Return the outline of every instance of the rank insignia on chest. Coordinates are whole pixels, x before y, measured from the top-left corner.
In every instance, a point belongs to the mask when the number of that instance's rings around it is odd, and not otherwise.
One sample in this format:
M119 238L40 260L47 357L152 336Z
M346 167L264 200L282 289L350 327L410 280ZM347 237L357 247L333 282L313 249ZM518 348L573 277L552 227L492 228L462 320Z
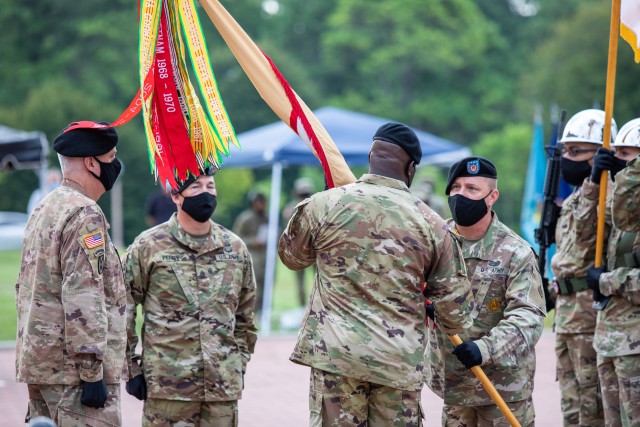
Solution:
M104 244L104 237L103 232L99 231L91 234L85 235L84 234L83 239L85 244L88 249L93 249L97 247L105 245Z
M501 306L500 301L497 299L492 299L487 305L487 307L490 312L495 312L499 310Z

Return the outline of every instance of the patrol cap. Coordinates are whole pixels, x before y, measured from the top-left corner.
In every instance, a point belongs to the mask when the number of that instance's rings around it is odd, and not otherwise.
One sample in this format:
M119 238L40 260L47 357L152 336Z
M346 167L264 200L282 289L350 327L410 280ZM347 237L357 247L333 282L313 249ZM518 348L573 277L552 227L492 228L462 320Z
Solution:
M456 178L461 177L483 177L497 179L497 171L492 162L484 158L475 156L477 157L467 157L453 164L449 169L447 185L444 194L449 195L452 185Z
M266 197L264 193L257 191L250 191L247 195L247 200L251 203L255 202L256 200L260 200L264 202L266 202Z
M302 177L295 180L293 188L296 194L300 195L305 194L309 194L313 193L314 189L313 187L313 183L311 179L307 177Z
M118 139L118 135L114 128L108 127L97 127L93 128L81 127L74 128L75 123L71 123L55 138L53 145L53 149L58 153L64 156L71 157L90 157L102 155L109 152L117 145ZM96 124L107 125L111 124L107 122L99 122Z
M394 144L402 147L416 164L420 163L422 156L422 149L418 138L414 131L404 124L398 123L387 123L378 128L372 140L378 140Z
M208 167L203 170L200 170L200 175L196 176L189 172L186 180L181 182L177 179L178 185L178 189L171 189L171 194L176 194L180 193L184 190L190 185L195 182L198 177L202 175L209 176L214 176L217 170L216 168L212 167Z

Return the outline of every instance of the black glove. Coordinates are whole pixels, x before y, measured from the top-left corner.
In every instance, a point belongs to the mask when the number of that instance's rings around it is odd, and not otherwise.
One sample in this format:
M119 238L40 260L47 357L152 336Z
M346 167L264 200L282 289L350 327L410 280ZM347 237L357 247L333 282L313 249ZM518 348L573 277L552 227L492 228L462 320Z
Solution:
M104 380L100 380L96 382L84 382L81 397L81 403L82 405L94 408L103 408L107 400L107 389Z
M453 353L464 366L469 369L482 363L482 356L479 347L471 340L467 340L462 343L454 348Z
M426 314L431 321L435 321L435 306L431 301L427 300L426 299L425 304Z
M133 378L128 380L126 384L126 389L127 393L135 397L139 400L146 400L147 396L147 388L146 381L143 374L139 374Z
M587 272L587 279L586 277L588 287L593 291L593 297L594 301L601 301L606 297L600 292L599 281L600 275L605 271L604 267L597 267L599 268L591 267Z
M542 277L542 283L546 309L547 313L548 313L555 308L555 302L551 295L551 293L549 289L549 281L546 277Z
M615 180L615 174L626 167L626 161L625 161L614 156L613 152L602 147L597 150L595 157L594 155L592 170L590 178L592 182L599 184L601 175L603 170L607 170L610 171L612 180Z

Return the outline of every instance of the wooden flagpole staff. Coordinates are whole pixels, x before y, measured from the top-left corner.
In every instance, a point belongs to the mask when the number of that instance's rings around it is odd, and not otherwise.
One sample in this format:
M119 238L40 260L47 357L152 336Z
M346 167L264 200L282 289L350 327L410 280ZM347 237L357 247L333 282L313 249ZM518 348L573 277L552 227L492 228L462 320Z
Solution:
M618 36L620 29L620 10L621 0L612 0L609 45L607 74L605 102L605 119L603 137L603 148L610 149L611 129L612 115L613 111L615 87L618 43ZM606 199L608 179L608 172L603 170L600 180L600 191L598 209L598 216L596 242L596 249L594 266L599 267L603 266L604 237L606 210Z
M505 402L499 394L495 387L488 378L480 366L475 366L471 368L471 370L481 383L492 399L496 404L512 427L521 427L521 425ZM448 337L454 345L454 347L463 343L460 337L456 334Z

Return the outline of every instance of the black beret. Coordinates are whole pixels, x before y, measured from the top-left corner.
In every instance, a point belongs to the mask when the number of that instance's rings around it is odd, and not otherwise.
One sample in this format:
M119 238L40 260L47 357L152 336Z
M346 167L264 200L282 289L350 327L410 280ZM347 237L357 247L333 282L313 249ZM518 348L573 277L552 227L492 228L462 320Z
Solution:
M89 157L102 155L112 150L117 144L118 140L118 136L114 128L79 128L68 130L74 123L72 123L65 128L55 139L53 145L53 149L58 153L64 156L71 157ZM109 125L106 121L98 123Z
M383 125L378 129L373 137L373 140L379 140L395 144L403 148L414 162L419 165L422 157L422 149L418 138L414 131L404 124L396 123L388 123Z
M495 179L497 179L497 171L492 162L484 158L475 156L477 157L467 157L453 164L449 169L447 185L444 194L449 195L451 187L456 178L461 177L485 177Z
M192 174L188 172L186 180L182 181L176 180L178 184L178 189L171 189L171 194L176 194L180 193L187 188L191 184L196 181L197 177ZM200 175L211 176L215 175L217 169L213 167L208 167L203 170L200 170Z

